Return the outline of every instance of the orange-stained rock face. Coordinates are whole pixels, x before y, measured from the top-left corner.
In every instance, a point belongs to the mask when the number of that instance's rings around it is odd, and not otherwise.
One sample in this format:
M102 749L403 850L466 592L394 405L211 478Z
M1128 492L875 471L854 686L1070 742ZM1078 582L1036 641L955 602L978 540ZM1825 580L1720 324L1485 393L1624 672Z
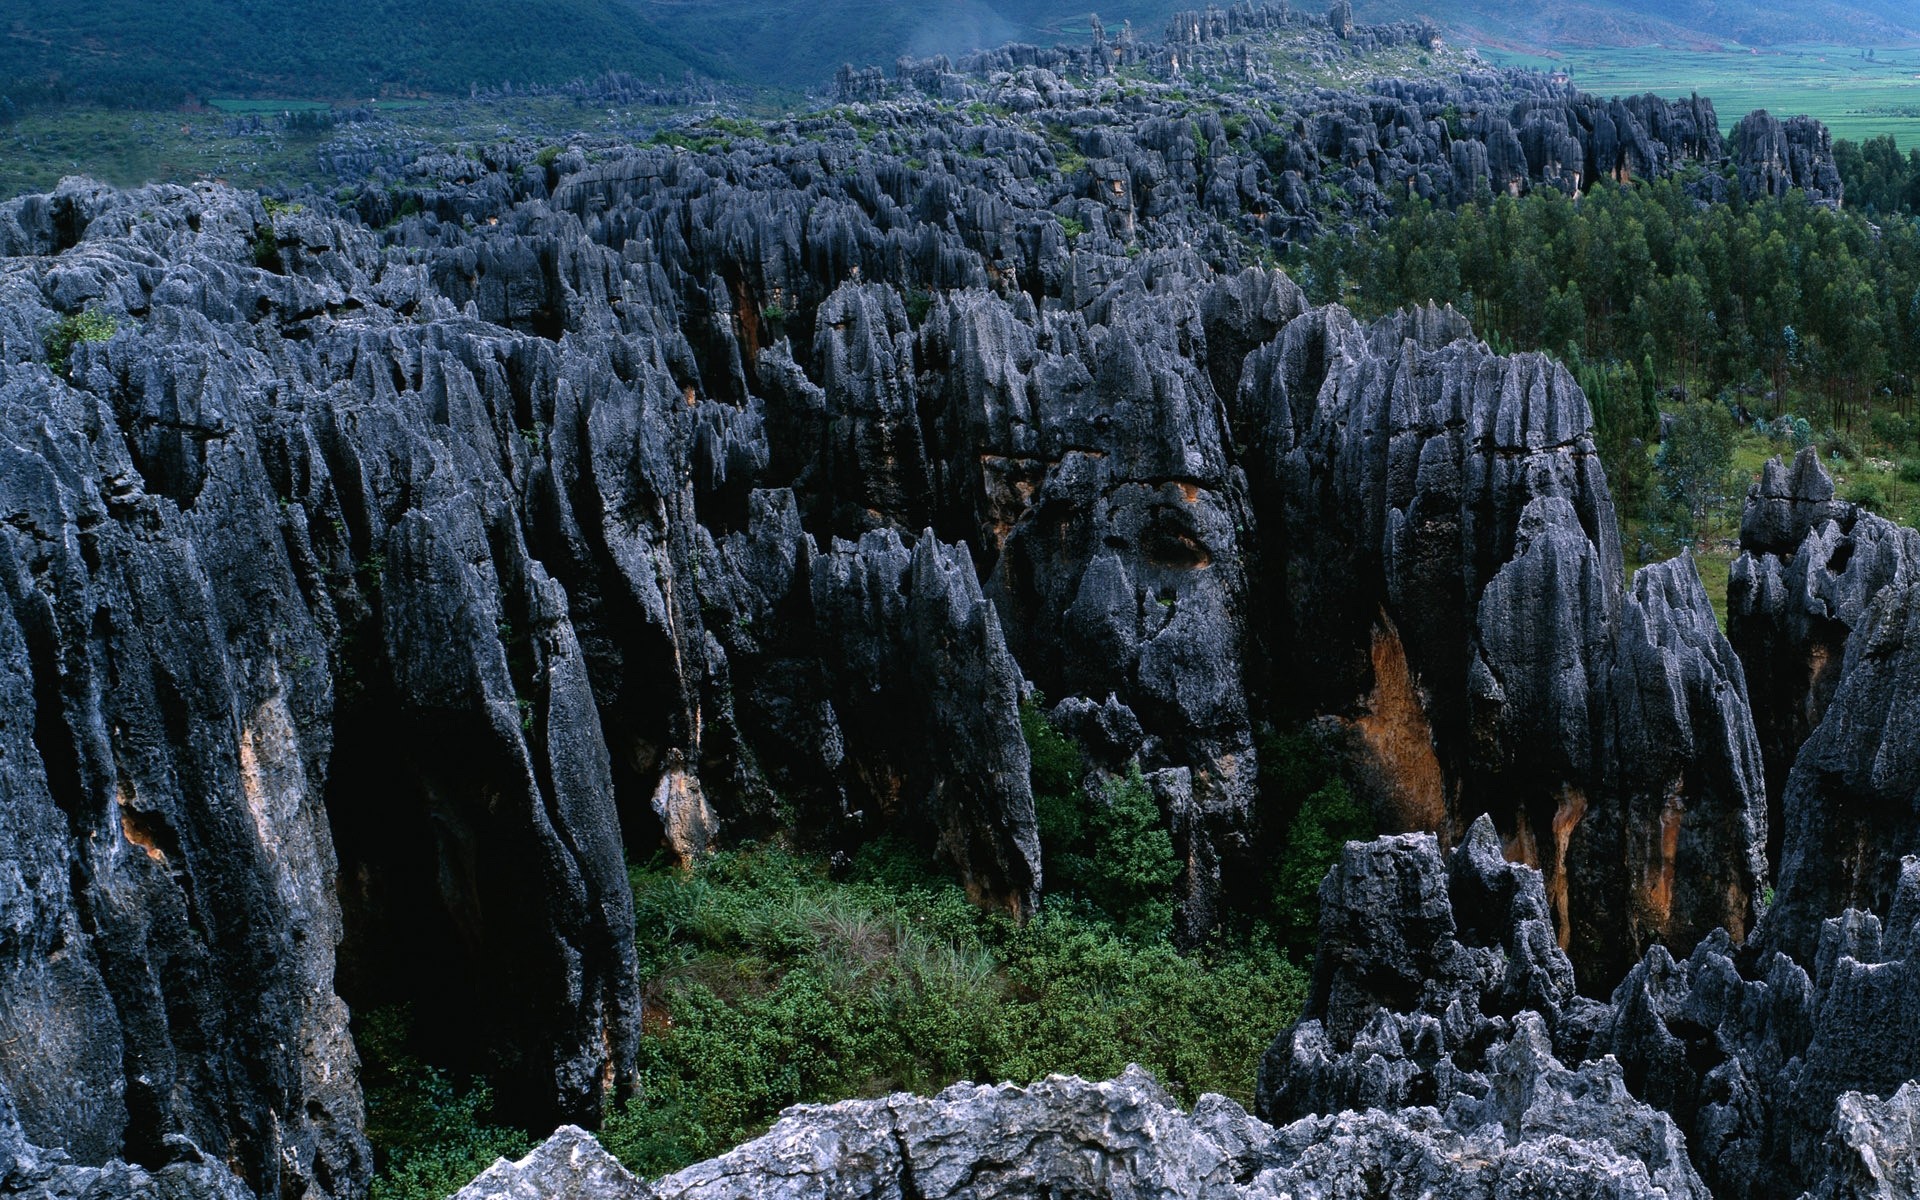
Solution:
M652 796L651 805L661 824L665 840L681 865L688 866L711 848L719 826L718 816L709 804L697 777L676 764L663 774Z
M1391 808L1391 826L1402 831L1437 831L1445 842L1450 842L1446 785L1433 742L1432 729L1399 632L1383 610L1374 629L1371 654L1375 684L1367 702L1368 712L1353 723L1387 784L1387 798Z

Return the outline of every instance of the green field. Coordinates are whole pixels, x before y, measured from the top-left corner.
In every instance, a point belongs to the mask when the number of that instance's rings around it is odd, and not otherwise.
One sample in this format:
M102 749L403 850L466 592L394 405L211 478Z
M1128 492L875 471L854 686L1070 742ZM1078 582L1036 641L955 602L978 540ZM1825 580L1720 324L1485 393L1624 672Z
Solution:
M617 111L578 105L563 97L516 97L502 100L470 101L379 100L373 107L378 124L330 131L294 128L277 119L284 113L319 112L330 106L302 100L217 100L198 112L153 112L80 105L30 110L0 130L0 199L52 188L63 176L84 174L118 186L218 178L242 187L315 185L330 190L342 181L321 167L318 152L337 137L367 136L392 145L430 145L444 148L485 144L512 134L559 144L574 132L644 142L665 122L685 118L686 110L637 106Z
M1668 97L1698 93L1713 100L1726 132L1751 110L1764 108L1778 115L1809 114L1825 122L1837 138L1860 139L1891 133L1903 150L1920 146L1920 48L1874 48L1872 61L1865 59L1861 47L1802 45L1759 48L1735 47L1714 51L1654 47L1574 49L1547 56L1483 49L1481 54L1500 65L1569 70L1574 83L1589 92L1606 95L1652 92Z

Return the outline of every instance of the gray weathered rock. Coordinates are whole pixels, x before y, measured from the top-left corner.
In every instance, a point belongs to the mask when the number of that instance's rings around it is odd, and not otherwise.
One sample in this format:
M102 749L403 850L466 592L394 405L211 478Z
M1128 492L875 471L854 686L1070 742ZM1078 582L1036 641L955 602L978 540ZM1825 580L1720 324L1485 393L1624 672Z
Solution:
M790 1109L768 1134L727 1154L646 1185L628 1175L583 1132L569 1127L518 1163L500 1162L455 1196L455 1200L691 1200L835 1196L891 1200L1136 1197L1142 1200L1271 1200L1368 1195L1443 1199L1579 1197L1705 1199L1668 1122L1628 1097L1615 1071L1568 1072L1550 1060L1514 1054L1510 1089L1485 1112L1444 1116L1433 1108L1345 1113L1272 1129L1220 1095L1205 1096L1185 1113L1137 1066L1103 1084L1056 1075L1026 1088L959 1084L930 1099L906 1095Z

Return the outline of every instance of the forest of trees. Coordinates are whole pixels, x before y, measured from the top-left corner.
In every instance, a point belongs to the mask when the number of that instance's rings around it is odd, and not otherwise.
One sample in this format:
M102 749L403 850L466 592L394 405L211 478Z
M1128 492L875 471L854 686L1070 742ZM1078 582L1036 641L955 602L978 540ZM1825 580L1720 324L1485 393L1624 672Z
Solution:
M1489 197L1450 211L1414 202L1372 233L1333 232L1296 251L1287 266L1318 301L1338 300L1366 316L1429 300L1458 306L1497 349L1544 349L1564 359L1592 400L1608 472L1630 507L1653 482L1642 448L1657 437L1660 414L1706 398L1746 421L1794 416L1814 428L1897 443L1909 440L1914 378L1920 371L1920 221L1900 216L1873 221L1863 210L1836 211L1811 204L1797 193L1783 201L1707 205L1695 200L1682 178L1602 186L1577 199L1546 188L1524 197ZM1861 187L1906 193L1920 175L1920 156L1901 161L1888 143L1848 148L1850 171L1865 161L1893 164Z
M1912 215L1920 211L1920 147L1902 155L1893 136L1889 134L1874 137L1858 143L1843 139L1835 143L1835 158L1844 182L1847 204L1872 216L1900 214Z

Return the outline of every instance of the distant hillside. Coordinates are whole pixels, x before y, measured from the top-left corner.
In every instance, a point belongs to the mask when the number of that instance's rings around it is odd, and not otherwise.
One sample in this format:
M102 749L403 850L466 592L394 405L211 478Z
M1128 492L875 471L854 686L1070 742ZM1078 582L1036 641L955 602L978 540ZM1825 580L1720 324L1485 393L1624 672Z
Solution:
M95 0L84 5L44 0L8 0L0 15L0 94L25 104L52 98L144 106L171 106L191 97L231 95L334 99L427 92L458 95L472 84L560 82L613 69L678 80L687 68L714 74L711 57L653 25L637 0Z
M1117 0L1101 3L1073 0L641 0L647 16L681 43L708 49L729 76L740 81L801 88L823 84L841 63L889 66L900 55L958 54L1015 40L1047 45L1061 41L1084 42L1089 34L1089 16L1096 11L1111 29L1131 19L1140 35L1158 39L1168 17L1178 10L1205 7L1197 0ZM1322 11L1317 4L1301 11Z
M1773 4L1756 0L1354 0L1358 19L1377 22L1427 15L1460 35L1515 49L1539 50L1570 47L1643 45L1657 43L1680 46L1719 45L1732 42L1756 46L1802 43L1888 45L1920 41L1920 10L1909 0L1784 0Z
M163 107L210 96L340 99L420 93L461 94L473 83L558 83L612 69L677 80L685 70L733 82L800 90L823 85L839 64L888 65L901 54L954 53L1015 40L1045 44L1087 37L1089 0L406 0L97 0L85 6L44 0L9 0L0 21L0 93L24 105L51 98ZM1356 0L1357 15L1366 22L1432 16L1462 41L1520 50L1633 45L1770 44L1801 41L1865 45L1920 41L1920 17L1908 0L1794 0L1772 5L1743 0ZM1157 38L1173 11L1203 6L1195 0L1112 0L1096 10L1111 29L1130 19L1141 36ZM1295 10L1318 15L1325 5L1309 0Z

